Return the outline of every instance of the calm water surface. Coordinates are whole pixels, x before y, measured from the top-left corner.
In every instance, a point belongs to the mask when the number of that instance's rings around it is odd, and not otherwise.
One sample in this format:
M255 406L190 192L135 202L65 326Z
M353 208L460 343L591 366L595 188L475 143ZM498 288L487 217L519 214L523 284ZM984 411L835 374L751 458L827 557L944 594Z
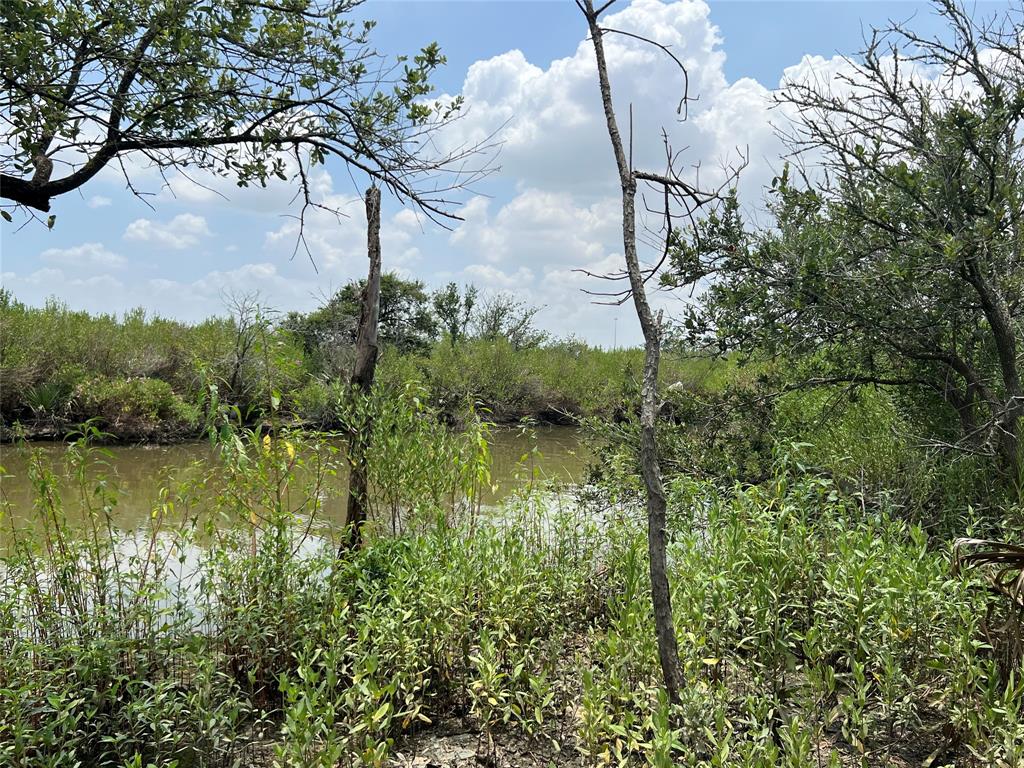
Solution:
M542 427L526 433L518 429L495 429L492 433L492 482L498 487L485 493L484 502L493 504L529 480L532 475L568 483L581 481L590 455L580 430L572 427ZM182 478L206 468L216 459L208 442L198 442L165 446L117 446L109 448L108 466L103 470L117 490L116 525L125 530L137 529L148 521L160 491L172 477ZM27 472L27 451L11 445L0 445L0 465L5 469L0 481L0 490L12 519L0 521L0 542L9 534L10 526L28 525L32 515L34 495ZM81 509L78 491L61 470L64 448L61 444L32 444L30 449L42 451L60 478L59 485L65 508L72 517ZM324 507L328 518L342 519L346 478L331 478Z

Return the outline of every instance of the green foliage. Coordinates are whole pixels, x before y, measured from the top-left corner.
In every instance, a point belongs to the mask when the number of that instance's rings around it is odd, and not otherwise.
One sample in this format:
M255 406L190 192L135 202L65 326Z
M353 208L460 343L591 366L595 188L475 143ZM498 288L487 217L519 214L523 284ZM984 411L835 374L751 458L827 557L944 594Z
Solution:
M448 494L435 504L429 484L408 486L406 501L431 513L396 537L373 536L365 548L339 561L325 517L324 478L342 466L330 445L293 434L236 433L220 444L217 466L156 499L151 527L133 534L114 528L118 492L108 477L87 484L85 468L107 460L82 440L69 451L68 471L83 479L79 489L88 510L84 533L66 521L53 476L37 455L30 465L38 496L39 533L17 529L4 554L0 594L0 759L15 766L64 765L184 764L211 765L242 759L253 740L273 738L279 760L288 765L383 765L399 735L468 702L487 680L496 703L479 715L489 723L511 723L532 732L553 717L557 703L549 685L566 634L580 627L564 617L580 614L597 531L591 524L569 526L557 549L551 548L536 505L512 504L504 521L463 516L462 496ZM479 472L480 459L460 454L458 437L435 433L434 442L455 441L445 454L456 479ZM386 482L392 463L375 467L376 478ZM481 438L470 433L465 439L479 447ZM431 448L416 442L412 453Z
M779 97L794 108L793 147L799 152L814 149L830 172L817 182L796 183L787 168L773 182L768 204L773 220L770 226L752 232L733 193L721 208L674 237L669 285L684 286L706 279L710 288L684 322L689 339L725 349L737 348L757 358L784 356L802 369L791 383L897 387L941 414L919 438L950 443L962 450L998 457L1003 476L1013 475L1018 467L1017 400L1022 396L1020 362L1021 209L1024 172L1023 59L1016 44L1021 24L1011 13L999 23L979 24L958 2L939 0L936 11L947 23L947 39L924 37L900 26L872 37L867 50L851 65L850 88L871 97L838 97L830 84L803 81L786 84ZM892 66L891 57L904 47L936 69L959 70L960 85L953 89L943 79L919 81L908 67ZM1006 51L992 59L986 50Z
M209 407L211 385L217 388L217 402L235 407L252 418L269 409L269 391L296 389L306 377L302 353L290 335L270 327L267 315L252 301L238 302L235 317L207 320L194 326L147 315L138 309L119 317L74 311L54 301L36 309L12 300L0 306L0 418L7 425L22 419L70 430L72 424L92 418L103 418L107 430L123 440L194 435L201 428L203 412Z
M428 357L402 361L386 356L381 361L382 375L394 379L387 371L392 365L401 365L406 380L415 379L423 383L433 404L441 409L457 413L467 403L478 402L497 421L513 421L524 415L547 421L574 421L590 415L617 417L638 407L638 399L624 395L636 381L642 366L643 350L602 350L573 339L549 343L542 347L518 350L507 340L469 339L457 346L441 344L435 346ZM707 358L689 359L670 353L665 356L661 377L666 386L676 384L697 389L720 386L729 364Z
M775 406L775 435L781 444L802 443L801 460L837 476L852 479L859 477L871 487L879 487L892 481L897 468L907 465L911 458L912 448L909 442L909 427L893 399L885 390L874 388L853 389L836 387L789 392L780 397Z
M346 390L351 364L356 288L349 286L326 307L306 315L293 313L279 320L253 297L231 299L231 315L189 325L133 311L119 317L74 311L55 301L34 309L11 299L0 305L0 419L6 427L18 422L44 433L72 429L75 422L101 416L115 438L128 439L197 435L231 411L250 424L269 415L271 392L280 393L281 416L326 429L340 425L338 408ZM519 348L509 338L464 338L454 345L450 336L436 341L436 327L426 294L419 285L389 278L384 281L398 297L381 322L390 324L378 368L378 390L400 392L412 381L423 387L422 399L455 421L467 418L473 406L485 409L493 420L514 422L526 417L552 422L575 421L594 415L624 417L637 408L634 384L641 367L641 350L601 350L572 339ZM691 357L668 351L663 359L662 383L698 393L719 391L734 377L733 362ZM98 409L113 381L127 382L138 379L166 382L188 409L199 408L198 420L179 408L154 408L151 402L122 403L101 413ZM155 385L121 385L125 397ZM85 397L96 382L102 391ZM122 411L131 411L131 418L117 418ZM162 425L163 413L174 422Z
M969 578L951 577L946 549L881 498L869 500L835 480L800 470L797 459L780 455L775 473L759 486L731 486L679 476L669 482L670 576L685 684L677 705L662 692L652 624L644 526L621 481L608 486L620 495L611 507L528 488L490 515L477 502L490 474L486 424L455 434L442 428L417 387L345 406L352 424L372 414L376 426L370 484L379 490L365 547L338 560L325 479L346 466L332 444L298 433L226 432L216 462L155 498L150 526L130 534L116 531L117 487L93 470L109 458L82 439L69 449L67 466L85 508L84 526L66 520L54 475L38 456L30 464L39 526L15 529L3 556L0 595L0 758L15 765L217 764L243 758L253 741L271 745L280 765L385 765L406 734L462 712L479 728L478 756L494 760L511 733L549 745L588 764L727 766L831 765L852 755L868 766L908 757L907 744L938 746L947 733L960 765L1012 764L1019 758L1022 715L1019 678L1000 672L1009 636L984 635L982 621L997 599Z
M864 511L858 498L846 496L831 480L780 473L762 487L722 489L683 477L672 483L669 490L673 603L686 684L669 720L657 714L666 707L655 681L659 679L650 608L642 526L629 522L610 533L607 628L596 633L593 658L583 672L581 747L598 762L707 766L829 765L841 755L857 755L865 765L888 765L915 753L904 748L928 744L928 732L943 722L969 747L958 764L1016 759L1017 714L1004 715L1021 709L1016 683L1002 684L980 626L990 598L973 583L949 579L949 557L922 530L896 519L884 508Z
M101 428L123 435L143 435L146 429L155 427L168 433L193 431L200 421L197 407L186 403L172 390L171 385L164 381L143 377L131 379L113 379L98 377L79 383L73 395L75 413L82 416L83 421L90 418L99 419Z
M5 177L3 196L17 204L47 211L52 198L79 188L107 164L141 152L162 168L200 168L235 179L239 186L262 185L276 178L299 185L311 205L326 205L310 182L311 169L330 155L364 169L403 196L419 201L416 174L440 174L469 153L439 154L424 149L423 138L448 121L461 102L430 100L432 74L446 62L436 44L428 44L416 56L390 58L373 50L369 38L374 22L352 18L352 4L330 0L260 7L238 0L206 4L137 2L89 5L63 0L41 3L18 0L4 4L4 35L0 47L7 87L0 102L9 147L0 161ZM59 148L70 160L74 170L55 177L52 155ZM467 169L462 164L451 172L460 177ZM437 202L421 201L439 213ZM57 217L46 219L51 229Z
M366 280L348 282L321 307L307 314L291 312L282 325L296 334L317 370L332 376L341 374L347 366L344 353L354 342L362 306L362 296ZM430 299L422 282L403 279L391 272L385 272L381 277L379 315L379 338L382 343L394 347L403 353L415 353L429 348L437 339L437 321L433 313Z
M505 340L516 350L529 349L540 346L548 339L549 334L534 327L534 318L542 308L531 306L509 294L500 293L485 298L476 308L471 318L474 334L478 338L486 341Z
M472 318L478 295L477 289L472 285L466 286L461 294L456 283L450 282L445 287L434 292L432 299L433 309L439 324L446 334L448 339L452 346L457 345L466 335L469 324Z

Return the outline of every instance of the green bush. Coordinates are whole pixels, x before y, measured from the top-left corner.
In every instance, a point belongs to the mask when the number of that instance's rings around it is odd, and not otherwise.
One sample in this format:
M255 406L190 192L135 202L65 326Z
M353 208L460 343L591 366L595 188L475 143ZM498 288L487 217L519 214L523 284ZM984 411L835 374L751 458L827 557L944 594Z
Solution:
M845 495L832 480L781 472L763 486L721 489L712 483L679 477L669 488L671 582L675 623L685 681L672 717L658 719L667 706L659 692L643 525L625 520L610 531L607 625L593 637L594 657L583 671L580 745L596 762L645 761L658 765L703 766L838 765L856 754L864 766L898 764L929 743L932 728L943 728L962 748L956 765L1013 765L1021 755L1024 703L1019 682L1002 680L981 626L993 600L975 581L951 579L947 548L884 509L864 510L860 499Z
M97 377L83 382L77 386L73 395L73 416L82 421L93 418L99 419L102 428L124 438L193 431L198 424L200 416L198 408L183 401L167 382L150 378L116 379Z

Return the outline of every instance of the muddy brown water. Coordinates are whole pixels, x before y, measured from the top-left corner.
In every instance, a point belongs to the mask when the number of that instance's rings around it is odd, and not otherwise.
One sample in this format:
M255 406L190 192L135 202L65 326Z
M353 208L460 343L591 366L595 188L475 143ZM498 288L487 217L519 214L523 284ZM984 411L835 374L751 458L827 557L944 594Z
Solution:
M104 448L106 467L93 469L88 478L90 488L103 473L116 493L117 502L112 521L123 530L136 530L145 526L149 520L162 488L167 487L171 478L182 480L215 462L214 450L206 441L171 445L116 446ZM492 488L484 489L484 504L494 504L535 477L570 483L582 481L591 454L580 429L573 427L540 427L528 432L518 429L495 429L492 433ZM25 448L8 444L0 445L0 492L9 519L0 520L0 543L11 536L11 527L33 526L35 495L28 473L28 450L39 450L56 472L60 494L70 519L81 513L80 493L74 482L62 469L65 446L53 443L34 443ZM342 521L346 478L340 475L327 481L325 509L327 518L337 522Z

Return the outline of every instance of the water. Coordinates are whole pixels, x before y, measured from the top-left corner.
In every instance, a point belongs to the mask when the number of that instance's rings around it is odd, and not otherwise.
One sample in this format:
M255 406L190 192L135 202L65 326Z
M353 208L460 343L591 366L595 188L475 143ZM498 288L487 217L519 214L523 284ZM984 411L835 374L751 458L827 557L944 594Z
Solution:
M184 479L214 461L213 449L205 441L165 446L155 445L109 447L104 472L118 493L114 523L123 530L130 531L145 527L150 519L161 488L166 487L170 478ZM495 429L492 433L492 481L496 488L484 490L484 503L492 505L534 477L570 483L581 481L590 455L580 430L573 427L540 427L530 432L514 429ZM11 445L0 445L0 465L6 470L0 481L0 492L8 503L11 519L0 521L0 542L9 535L10 526L26 526L32 518L34 494L27 472L27 451ZM61 466L65 448L59 444L39 443L30 447L42 451L60 478L59 489L66 509L72 518L80 510L79 493L71 480L63 476ZM331 478L325 510L328 518L341 522L346 481L344 477Z

